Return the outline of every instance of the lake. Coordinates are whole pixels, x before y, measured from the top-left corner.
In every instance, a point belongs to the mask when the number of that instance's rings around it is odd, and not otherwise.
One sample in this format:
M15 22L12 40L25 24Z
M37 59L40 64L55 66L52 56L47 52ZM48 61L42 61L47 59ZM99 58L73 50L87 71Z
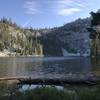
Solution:
M41 78L58 78L67 77L69 74L69 76L75 74L73 75L85 74L83 75L87 74L94 73L92 74L100 75L100 59L91 59L87 57L2 57L4 58L0 58L0 78L7 77L24 77Z

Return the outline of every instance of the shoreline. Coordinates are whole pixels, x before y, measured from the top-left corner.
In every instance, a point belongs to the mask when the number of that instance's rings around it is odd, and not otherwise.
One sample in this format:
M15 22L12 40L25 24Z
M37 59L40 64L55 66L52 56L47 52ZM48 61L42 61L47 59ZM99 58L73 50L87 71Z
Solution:
M51 56L39 55L16 55L16 53L8 52L0 52L0 58L5 57L90 57L88 56Z
M44 55L16 55L16 53L6 52L0 52L0 58L5 57L44 57Z

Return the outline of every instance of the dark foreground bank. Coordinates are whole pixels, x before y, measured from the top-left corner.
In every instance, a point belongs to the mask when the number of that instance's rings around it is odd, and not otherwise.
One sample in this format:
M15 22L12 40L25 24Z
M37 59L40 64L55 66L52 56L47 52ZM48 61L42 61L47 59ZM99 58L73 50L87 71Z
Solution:
M16 87L13 85L9 86L11 85L6 85L6 86L5 88L5 84L2 84L0 87L0 100L100 100L100 86L89 86L85 87L81 86L77 87L79 86L75 87L77 86L69 87L63 87L63 89L59 89L54 86L38 86L33 89L30 89L22 90L21 87L14 88Z

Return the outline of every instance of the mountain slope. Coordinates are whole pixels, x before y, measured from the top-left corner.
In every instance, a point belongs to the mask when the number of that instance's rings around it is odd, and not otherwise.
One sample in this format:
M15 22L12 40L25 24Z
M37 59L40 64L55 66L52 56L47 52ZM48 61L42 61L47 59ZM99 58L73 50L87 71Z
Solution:
M62 48L63 48L69 52L76 53L78 52L85 53L89 51L89 34L86 29L86 28L90 26L90 18L85 18L87 19L79 19L75 21L64 25L60 27L56 27L51 29L36 29L30 28L24 29L20 27L18 27L16 23L13 23L13 22L6 19L1 19L0 24L0 51L9 50L14 52L19 55L37 55L54 56L62 56Z
M45 48L43 49L47 49L43 52L46 54L48 54L47 52L53 51L53 52L52 56L54 54L58 55L62 55L61 47L62 48L63 48L67 50L69 52L78 52L85 53L87 51L88 53L89 47L89 34L86 29L86 28L90 26L90 18L85 18L87 19L79 19L75 21L64 25L64 26L56 28L51 29L48 33L47 31L47 34L43 35L42 38L43 44ZM48 49L49 48L51 49Z

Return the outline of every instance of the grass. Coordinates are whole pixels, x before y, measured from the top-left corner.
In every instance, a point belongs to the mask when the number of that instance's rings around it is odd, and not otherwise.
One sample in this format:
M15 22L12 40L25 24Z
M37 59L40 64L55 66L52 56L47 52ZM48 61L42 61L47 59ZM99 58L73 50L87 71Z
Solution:
M5 95L0 95L0 100L100 100L100 87L68 87L63 89L63 90L59 90L56 87L37 87L35 89L32 90L27 90L22 92L21 91L13 91L13 93L12 93L9 91L9 92L8 91L6 92L6 91L4 91L5 89L3 89L4 87L2 86L2 88L0 88L0 92L1 94L4 94L3 92L5 92ZM1 91L1 89L3 89L3 91Z
M92 88L94 89L90 88L81 88L69 89L59 90L54 87L38 87L33 90L29 90L31 91L28 90L23 92L17 92L15 98L16 96L16 100L100 100L100 89L98 88Z
M52 87L51 88L49 87L42 87L40 88L38 87L33 90L29 90L31 91L27 90L29 91L19 92L16 93L17 99L18 100L74 100L74 97L73 99L74 96L73 97L71 93L70 95L70 93L66 91L58 90L56 88Z

